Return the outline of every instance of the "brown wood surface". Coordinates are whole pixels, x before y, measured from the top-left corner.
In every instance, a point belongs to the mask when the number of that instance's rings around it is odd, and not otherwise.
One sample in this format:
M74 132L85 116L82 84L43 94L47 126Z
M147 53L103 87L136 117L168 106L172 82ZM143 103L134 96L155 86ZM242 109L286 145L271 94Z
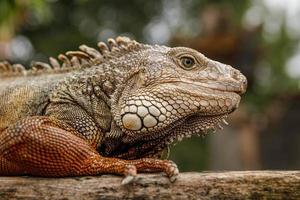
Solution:
M178 179L174 184L170 183L166 177L161 174L140 174L134 184L128 185L121 185L121 177L110 175L106 175L91 177L55 178L19 177L0 177L0 199L97 199L196 199L300 199L300 171L234 171L232 172L205 172L199 173L193 172L185 173L181 173Z

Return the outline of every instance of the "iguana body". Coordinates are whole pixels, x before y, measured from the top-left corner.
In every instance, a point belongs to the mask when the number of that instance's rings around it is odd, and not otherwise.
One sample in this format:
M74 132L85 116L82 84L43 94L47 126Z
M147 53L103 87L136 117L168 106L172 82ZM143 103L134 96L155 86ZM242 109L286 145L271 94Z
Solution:
M50 64L40 63L35 63L31 70L26 70L20 65L11 65L6 62L0 63L0 175L19 175L23 174L54 177L85 175L92 175L104 173L122 174L131 177L135 176L137 171L164 171L173 181L178 173L177 166L170 161L157 159L161 156L162 151L176 139L193 135L202 135L219 124L233 111L238 107L240 96L246 89L246 78L237 70L229 66L211 60L194 50L182 47L172 48L155 45L145 45L120 36L116 40L110 39L107 45L102 42L98 44L100 51L83 45L79 51L69 52L58 57L63 62L62 67L56 59L50 57Z

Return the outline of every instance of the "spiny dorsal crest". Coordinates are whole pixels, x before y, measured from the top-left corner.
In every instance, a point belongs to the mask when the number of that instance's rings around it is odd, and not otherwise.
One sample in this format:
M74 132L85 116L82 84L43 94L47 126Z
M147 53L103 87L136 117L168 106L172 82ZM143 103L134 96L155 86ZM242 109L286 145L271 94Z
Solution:
M47 73L52 73L70 71L77 69L89 67L100 64L106 60L118 57L123 55L124 53L134 51L140 50L142 48L148 46L137 42L127 37L122 37L120 36L115 39L109 38L107 44L103 42L99 42L97 46L98 46L99 50L93 48L86 45L80 45L79 50L75 51L69 51L64 54L60 54L57 58L49 57L49 63L39 62L32 62L30 70L26 70L24 66L20 64L10 64L9 62L5 61L0 62L0 77L10 76L27 75L33 75Z

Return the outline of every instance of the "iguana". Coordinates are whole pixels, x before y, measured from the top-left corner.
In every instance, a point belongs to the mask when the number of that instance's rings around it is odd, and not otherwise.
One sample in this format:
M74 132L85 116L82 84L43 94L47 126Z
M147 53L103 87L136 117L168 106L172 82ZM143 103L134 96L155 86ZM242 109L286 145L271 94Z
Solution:
M92 175L107 173L125 175L124 183L129 182L136 176L137 172L165 172L172 182L179 173L176 166L172 161L160 159L163 151L176 140L195 135L204 135L222 123L226 123L225 118L238 107L240 100L240 95L245 92L247 83L245 76L230 66L209 59L202 54L192 49L183 47L176 47L172 48L158 45L148 45L137 42L126 37L119 37L108 40L107 44L102 42L98 43L99 50L83 45L76 51L72 51L59 55L57 59L50 57L50 64L39 62L34 62L31 69L27 70L20 64L11 64L5 61L1 62L0 69L0 175L27 175L49 177L56 177Z

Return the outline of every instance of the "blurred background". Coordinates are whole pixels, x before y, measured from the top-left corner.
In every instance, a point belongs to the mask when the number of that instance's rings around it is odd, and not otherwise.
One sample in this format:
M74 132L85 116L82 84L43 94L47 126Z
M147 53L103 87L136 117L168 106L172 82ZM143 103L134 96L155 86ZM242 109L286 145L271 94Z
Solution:
M300 0L159 0L153 1L131 0L59 0L0 0L0 60L6 59L14 63L18 62L29 66L31 60L46 61L48 57L57 55L68 50L75 50L82 43L95 47L97 42L119 35L126 35L141 42L162 44L170 46L187 46L198 50L208 57L231 65L239 69L247 76L249 84L247 93L242 100L240 108L228 120L230 124L222 131L210 134L204 138L195 138L185 139L172 148L170 158L177 163L181 171L273 169L300 169Z

